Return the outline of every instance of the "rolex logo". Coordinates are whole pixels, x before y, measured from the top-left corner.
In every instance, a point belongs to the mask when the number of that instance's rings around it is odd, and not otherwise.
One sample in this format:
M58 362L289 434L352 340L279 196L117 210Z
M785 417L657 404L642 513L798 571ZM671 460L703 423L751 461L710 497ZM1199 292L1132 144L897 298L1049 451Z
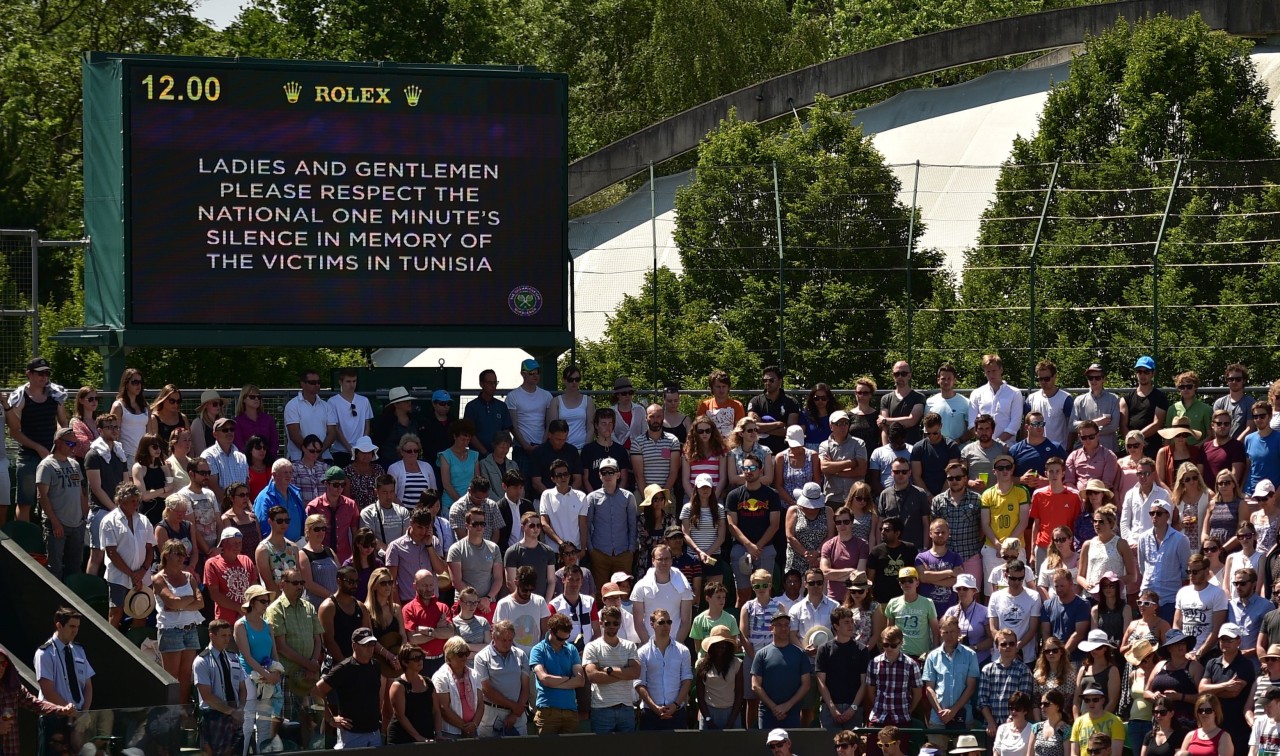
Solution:
M292 81L285 84L283 87L287 100L289 104L297 104L302 88L299 83Z
M411 85L404 88L407 104L411 107L417 107L422 91L420 87L415 85Z

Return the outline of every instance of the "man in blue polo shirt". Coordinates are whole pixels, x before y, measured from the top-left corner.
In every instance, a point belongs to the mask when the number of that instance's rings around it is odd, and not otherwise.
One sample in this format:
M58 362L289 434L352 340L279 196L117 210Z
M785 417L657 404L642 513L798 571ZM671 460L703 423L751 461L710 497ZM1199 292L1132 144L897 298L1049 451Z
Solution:
M553 614L548 620L548 633L546 638L533 647L530 657L530 663L536 682L536 693L534 723L541 735L575 733L579 727L576 690L584 685L585 679L579 653L576 647L568 642L572 629L572 620L565 614Z

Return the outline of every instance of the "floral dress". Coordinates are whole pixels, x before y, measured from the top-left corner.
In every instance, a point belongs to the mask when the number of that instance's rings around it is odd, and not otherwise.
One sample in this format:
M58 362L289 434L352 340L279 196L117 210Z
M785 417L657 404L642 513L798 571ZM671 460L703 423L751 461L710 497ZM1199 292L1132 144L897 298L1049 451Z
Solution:
M855 627L854 639L865 647L876 645L872 641L872 636L874 624L874 616L880 608L879 602L872 601L868 609L850 607Z
M642 509L637 519L638 547L636 551L636 569L635 574L643 575L651 565L651 550L658 545L666 544L664 533L667 528L678 523L671 513L664 509L660 521L660 525L655 529L650 529L648 521L650 519Z
M828 538L826 510L818 510L820 515L811 519L804 514L803 508L797 508L794 529L796 539L804 545L806 549L819 550ZM786 556L786 569L803 572L811 567L802 553L797 553L788 541Z
M367 475L359 473L355 470L354 464L349 465L345 468L348 484L347 493L355 502L359 510L377 501L375 480L385 473L384 468L374 461L371 465L371 472Z

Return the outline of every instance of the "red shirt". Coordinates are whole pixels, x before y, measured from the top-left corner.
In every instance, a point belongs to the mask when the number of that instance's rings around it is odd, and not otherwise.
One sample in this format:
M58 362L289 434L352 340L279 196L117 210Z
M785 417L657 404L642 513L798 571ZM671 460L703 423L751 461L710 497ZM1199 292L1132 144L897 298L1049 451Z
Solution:
M415 596L413 600L403 605L402 610L403 625L406 636L410 636L416 632L426 628L437 628L442 620L451 621L452 615L450 610L444 603L433 599L429 604L423 602L420 596ZM445 639L433 638L420 646L427 656L441 656L444 652Z
M1033 493L1029 516L1032 520L1038 520L1039 526L1035 533L1035 546L1048 548L1052 540L1052 532L1056 527L1063 526L1072 529L1080 513L1082 506L1079 491L1068 486L1060 493L1053 493L1050 486L1044 486Z
M306 515L320 514L325 517L329 528L325 544L334 550L339 564L342 564L353 555L353 538L355 530L359 525L359 511L353 499L341 495L337 507L331 507L323 494L306 505Z
M245 592L249 586L258 583L259 577L253 560L243 554L238 555L235 564L228 563L224 555L220 553L207 561L204 567L204 584L211 586L217 586L226 596L237 604L242 604ZM215 603L214 616L232 623L239 617L239 613Z

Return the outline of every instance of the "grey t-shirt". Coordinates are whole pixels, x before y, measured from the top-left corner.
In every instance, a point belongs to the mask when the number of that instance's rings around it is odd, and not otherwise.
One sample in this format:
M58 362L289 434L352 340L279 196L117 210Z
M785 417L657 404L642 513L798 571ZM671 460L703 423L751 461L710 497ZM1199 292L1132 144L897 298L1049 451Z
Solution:
M523 649L513 645L509 653L505 655L499 652L491 644L474 655L473 668L480 683L488 679L496 690L512 701L518 701L521 690L521 678L530 674L527 655Z
M84 482L78 463L73 458L61 463L52 454L40 461L36 471L36 484L49 484L48 496L55 515L64 527L77 527L83 523L83 513L81 507L81 499Z
M976 480L981 472L991 474L995 458L1003 454L1007 454L1007 448L1004 443L994 440L989 448L983 449L979 442L975 440L965 445L961 450L961 458L968 464L970 480Z
M447 562L452 563L460 563L462 580L466 585L474 587L482 596L490 591L492 584L492 570L494 563L501 559L500 549L492 542L484 539L480 546L474 546L466 538L455 543L449 548Z
M558 553L540 542L533 547L526 547L522 543L518 543L506 549L504 556L504 568L518 568L522 566L529 566L534 569L537 579L534 591L541 595L547 596L547 567L556 565Z
M867 459L868 453L862 440L851 435L842 443L837 443L833 436L820 443L818 452L821 459L835 461ZM855 479L831 475L824 478L824 490L827 506L841 506L847 498Z

